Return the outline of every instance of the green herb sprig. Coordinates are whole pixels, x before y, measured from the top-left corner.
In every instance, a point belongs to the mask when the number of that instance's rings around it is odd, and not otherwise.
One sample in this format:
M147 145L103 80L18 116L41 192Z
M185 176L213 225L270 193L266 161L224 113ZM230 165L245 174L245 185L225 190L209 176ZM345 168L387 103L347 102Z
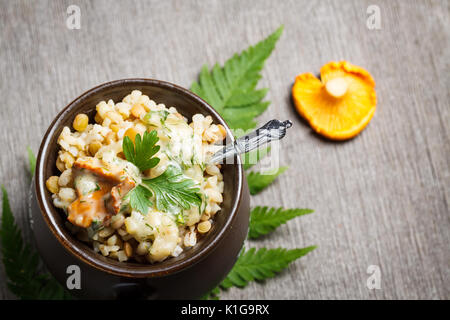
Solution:
M156 206L159 210L163 210L167 211L173 208L189 209L192 206L200 206L202 202L202 199L198 185L192 179L188 178L182 174L181 169L170 164L164 173L152 179L142 179L142 185L146 187L153 192L156 200Z
M141 139L140 133L135 136L135 143L127 136L124 137L122 146L124 154L127 160L135 165L140 171L144 171L151 168L155 167L159 163L160 159L153 156L160 150L160 146L156 145L159 139L156 130L152 130L150 133L146 131Z
M202 198L198 185L191 179L183 175L181 169L173 165L169 165L165 171L160 175L154 178L143 178L141 183L139 184L128 193L125 198L129 200L132 208L146 215L148 210L153 204L151 198L155 198L155 205L158 210L165 211L172 209L179 211L184 209L188 209L192 206L200 206L202 202ZM149 132L145 132L142 139L140 134L136 135L134 144L128 137L124 137L123 144L124 154L127 160L135 165L142 171L155 167L159 163L160 159L154 156L159 150L159 146L156 145L159 139L156 130Z
M150 199L152 195L151 191L147 188L141 185L137 185L137 186L127 193L127 195L123 198L125 199L129 199L131 208L132 208L138 211L143 214L147 214L149 207L153 206L153 204L151 200Z

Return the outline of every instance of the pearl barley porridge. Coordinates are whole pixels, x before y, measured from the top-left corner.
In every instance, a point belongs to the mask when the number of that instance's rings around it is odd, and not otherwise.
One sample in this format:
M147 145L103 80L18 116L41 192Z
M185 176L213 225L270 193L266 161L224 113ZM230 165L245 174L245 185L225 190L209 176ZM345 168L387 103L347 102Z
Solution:
M219 165L205 164L205 160L218 149L217 143L225 139L226 133L224 126L214 124L210 116L194 115L190 123L173 107L168 108L163 104L158 104L135 89L119 103L101 101L96 107L95 123L90 123L87 114L78 114L73 121L73 129L64 127L58 139L60 148L56 162L61 175L49 177L46 182L47 189L51 192L54 205L64 211L67 216L66 226L81 240L90 243L95 251L119 261L158 262L178 255L186 249L196 245L197 238L211 229L213 217L221 208L224 184Z

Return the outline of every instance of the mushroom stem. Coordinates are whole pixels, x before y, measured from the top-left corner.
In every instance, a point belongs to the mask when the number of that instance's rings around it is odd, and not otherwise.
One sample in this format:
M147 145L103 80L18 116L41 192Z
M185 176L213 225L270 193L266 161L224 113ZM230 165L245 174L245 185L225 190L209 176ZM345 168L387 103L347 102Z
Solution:
M330 80L325 84L325 88L328 94L336 98L340 98L345 95L348 89L348 85L347 81L343 78L335 78Z

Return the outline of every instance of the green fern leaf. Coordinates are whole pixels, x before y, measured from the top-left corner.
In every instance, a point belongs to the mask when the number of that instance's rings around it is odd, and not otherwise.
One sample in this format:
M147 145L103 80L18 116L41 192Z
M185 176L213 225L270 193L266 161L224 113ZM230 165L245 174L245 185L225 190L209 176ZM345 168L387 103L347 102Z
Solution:
M260 192L267 187L282 173L287 170L288 166L284 166L279 168L276 172L272 174L268 174L263 172L249 172L247 175L247 180L251 196L252 195L254 195Z
M70 295L66 292L60 284L49 275L45 274L41 275L38 272L39 262L39 258L36 252L27 244L23 242L22 234L16 223L10 207L8 195L6 190L2 185L3 200L0 233L0 241L1 245L2 259L8 280L7 283L8 288L18 297L25 300L46 299L69 299Z
M29 169L31 180L34 176L36 163L36 158L33 152L30 147L27 147L28 157L29 165Z
M219 297L220 292L220 288L218 287L216 287L201 297L200 300L220 300L220 295Z
M305 248L288 250L283 248L269 249L264 248L257 250L254 247L246 251L243 249L236 263L230 272L220 285L224 290L234 286L241 288L247 286L250 281L261 281L273 277L287 267L292 262L305 255L315 249L315 246L311 246Z
M275 46L283 30L283 25L270 36L239 54L232 55L234 56L226 61L222 68L216 63L210 71L207 65L204 65L199 76L198 82L193 82L190 90L204 99L221 114L229 126L233 129L242 129L246 130L254 128L257 123L254 119L266 110L270 102L263 100L267 93L267 89L256 90L257 83L261 77L260 73L264 65L265 60L269 57Z
M249 229L249 234L248 236L251 240L267 234L271 232L281 225L292 219L303 215L308 214L314 211L310 209L290 209L276 208L260 207L258 206L252 209L251 213Z

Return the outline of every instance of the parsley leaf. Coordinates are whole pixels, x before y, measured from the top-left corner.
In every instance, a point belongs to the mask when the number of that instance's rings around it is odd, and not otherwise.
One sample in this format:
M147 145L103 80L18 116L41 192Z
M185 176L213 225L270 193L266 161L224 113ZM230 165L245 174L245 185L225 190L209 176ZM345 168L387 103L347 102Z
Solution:
M57 281L48 274L39 274L39 257L29 244L24 243L21 232L16 223L10 207L8 195L6 190L2 185L3 199L0 236L2 259L7 277L8 277L7 286L16 296L22 299L70 299L71 297Z
M174 207L178 209L188 209L192 206L200 206L202 201L200 190L194 180L184 176L179 168L170 164L164 173L152 179L142 179L142 185L146 186L154 195L157 209L167 211Z
M268 186L282 173L287 170L288 166L284 166L279 168L278 169L275 173L271 174L262 173L258 172L251 172L247 174L247 180L251 195L254 195L260 192Z
M167 211L174 208L178 210L184 209L188 209L193 205L200 205L202 200L199 188L193 180L184 176L181 170L173 165L169 165L164 173L157 177L150 179L142 179L142 182L130 191L125 197L130 199L130 207L146 215L149 207L153 205L150 197L154 196L157 209ZM130 138L125 137L123 141L123 151L127 160L133 163L142 171L155 167L159 163L160 159L153 156L159 151L160 147L155 145L158 140L157 132L154 129L151 133L145 132L142 141L139 134L136 135L134 145Z
M244 51L240 55L236 54L231 58L221 67L216 63L210 72L207 65L204 65L200 73L198 82L193 82L190 90L204 99L221 114L229 126L233 129L242 129L247 130L255 127L257 122L253 119L266 110L270 102L266 101L262 101L267 93L267 89L256 90L257 83L261 77L260 73L264 65L265 60L269 57L275 46L283 30L283 26L281 26L270 36Z
M274 208L262 207L258 206L253 208L251 212L249 230L249 238L254 239L273 231L279 226L296 217L311 213L314 211L310 209L292 209Z
M124 198L125 199L130 199L130 206L134 209L142 213L142 214L146 214L148 212L148 208L153 205L153 204L149 198L152 196L152 192L145 187L141 185L138 185L129 192L127 194Z
M260 281L270 278L287 267L290 263L303 256L315 249L317 246L311 246L306 248L289 250L282 248L269 249L263 248L257 250L254 248L247 250L243 249L237 261L230 272L220 285L223 289L227 289L233 286L244 287L248 285L248 282L257 280Z
M124 154L127 160L135 165L142 171L155 167L159 163L160 159L153 156L159 151L160 147L156 145L159 139L157 135L157 131L153 129L150 133L146 131L142 139L140 134L135 135L135 143L127 136L123 139L123 143L122 145Z

